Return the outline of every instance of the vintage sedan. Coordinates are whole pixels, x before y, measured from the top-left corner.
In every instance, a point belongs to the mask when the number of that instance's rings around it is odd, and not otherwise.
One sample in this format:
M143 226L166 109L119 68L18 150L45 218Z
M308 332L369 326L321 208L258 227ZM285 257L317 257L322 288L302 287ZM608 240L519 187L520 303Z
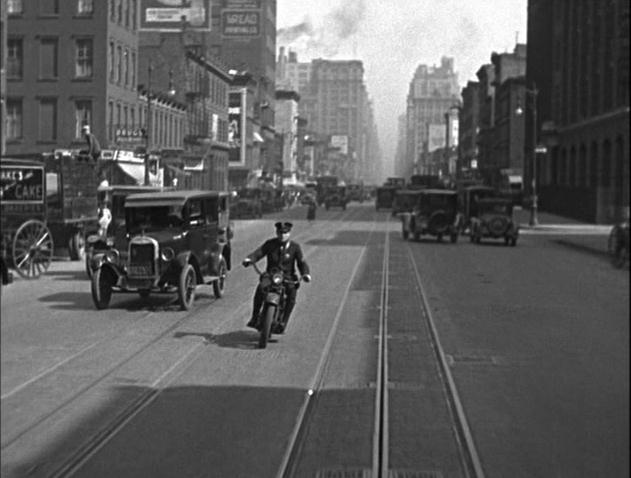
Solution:
M457 224L458 220L457 209L457 194L455 191L443 189L424 189L419 192L417 201L411 214L402 216L402 229L403 237L407 239L411 235L417 242L424 235L432 235L436 237L437 241L442 241L443 236L449 236L452 243L456 243L458 236Z
M415 204L417 203L420 192L423 188L410 189L406 188L404 189L400 189L395 192L392 205L392 215L394 216L412 212Z
M182 310L189 310L194 302L196 287L202 284L211 284L217 299L223 295L227 273L230 269L233 228L229 221L228 193L213 191L170 191L164 192L134 194L127 197L125 203L125 226L128 238L126 258L115 248L94 256L91 288L93 301L97 309L106 309L109 305L112 292L133 292L146 299L151 293L176 293Z
M513 218L513 204L512 200L504 198L486 198L477 200L477 206L478 212L477 216L471 218L471 226L470 241L476 243L480 243L482 238L503 239L505 244L515 246L519 233L519 227L515 222Z
M341 208L345 210L348 202L348 199L346 193L346 186L333 186L326 189L324 193L324 201L325 209L328 210L333 207L337 207Z

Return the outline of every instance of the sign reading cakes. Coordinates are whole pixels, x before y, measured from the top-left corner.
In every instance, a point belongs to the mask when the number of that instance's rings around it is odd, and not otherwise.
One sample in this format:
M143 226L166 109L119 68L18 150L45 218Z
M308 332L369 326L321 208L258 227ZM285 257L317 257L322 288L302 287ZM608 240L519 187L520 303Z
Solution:
M0 198L4 203L17 202L42 202L44 199L44 175L42 167L21 167L3 166L0 172Z
M252 37L259 36L261 32L261 0L224 0L221 19L222 23L222 35L228 37Z
M210 31L211 27L210 10L211 4L211 0L140 0L140 30L147 31L176 32L182 31L185 26L187 30L204 31Z

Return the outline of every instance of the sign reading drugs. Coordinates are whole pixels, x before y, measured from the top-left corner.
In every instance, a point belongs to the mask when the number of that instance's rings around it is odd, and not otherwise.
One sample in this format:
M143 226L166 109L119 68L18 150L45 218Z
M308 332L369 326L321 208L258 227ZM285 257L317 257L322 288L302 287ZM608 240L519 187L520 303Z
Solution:
M211 27L211 0L140 0L140 30L145 31L176 32L182 31L184 27L188 30L201 31L210 31Z

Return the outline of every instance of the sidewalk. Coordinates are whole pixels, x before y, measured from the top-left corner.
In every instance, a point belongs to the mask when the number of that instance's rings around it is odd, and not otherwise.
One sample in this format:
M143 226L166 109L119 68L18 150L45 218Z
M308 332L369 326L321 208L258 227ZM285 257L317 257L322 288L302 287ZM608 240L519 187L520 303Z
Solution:
M515 220L520 224L520 234L548 234L557 236L561 236L556 239L557 243L593 254L599 254L607 255L607 247L608 237L613 225L598 225L581 222L574 219L552 214L542 211L538 211L538 224L534 226L529 225L530 217L530 210L526 209L515 209L514 214Z

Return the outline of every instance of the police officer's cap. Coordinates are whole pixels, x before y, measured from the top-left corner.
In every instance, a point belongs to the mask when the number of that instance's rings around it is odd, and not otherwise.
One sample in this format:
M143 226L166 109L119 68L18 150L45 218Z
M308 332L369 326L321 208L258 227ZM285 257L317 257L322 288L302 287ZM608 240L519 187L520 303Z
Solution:
M277 222L275 225L277 232L285 233L290 232L293 226L294 225L290 222Z

